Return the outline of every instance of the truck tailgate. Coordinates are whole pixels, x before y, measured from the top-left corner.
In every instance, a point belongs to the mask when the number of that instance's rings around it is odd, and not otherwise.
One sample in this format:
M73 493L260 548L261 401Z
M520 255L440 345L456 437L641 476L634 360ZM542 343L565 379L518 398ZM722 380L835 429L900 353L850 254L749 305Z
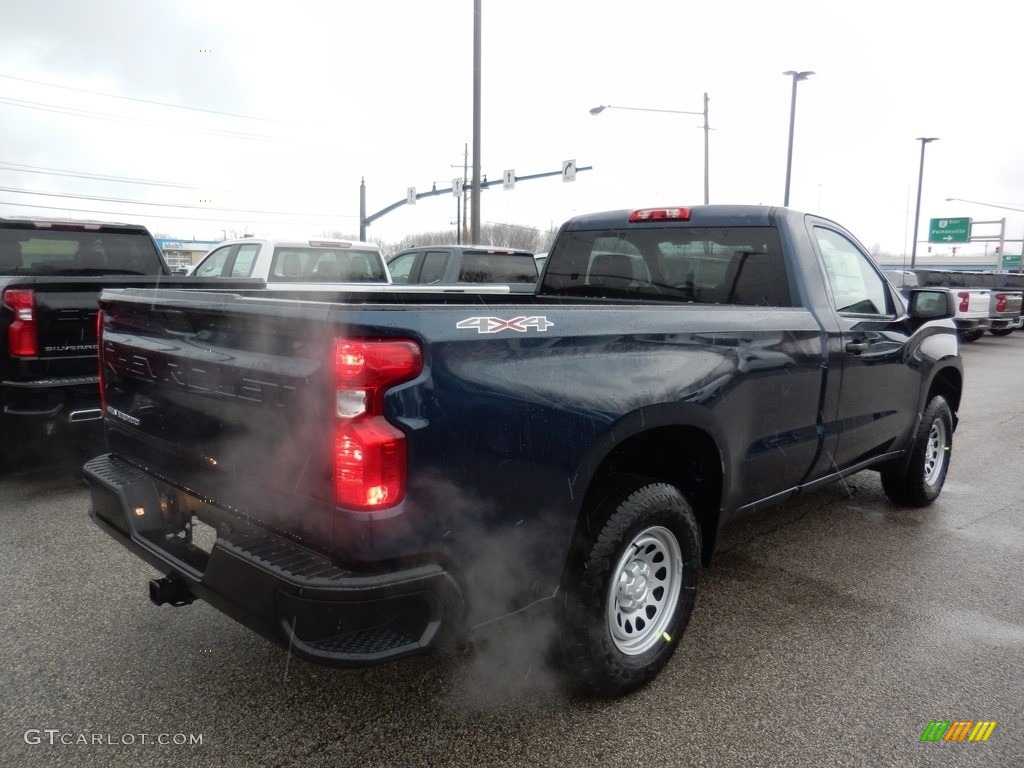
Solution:
M331 343L316 305L307 304L301 311L282 305L278 311L263 304L258 318L234 306L229 318L224 311L222 294L205 293L185 308L180 300L168 300L157 305L106 292L100 302L104 313L101 342L101 356L108 446L113 453L129 455L147 471L182 489L199 489L208 500L244 518L258 513L263 524L302 539L315 535L321 541L333 540L328 510L331 485L328 414L329 372L323 370Z

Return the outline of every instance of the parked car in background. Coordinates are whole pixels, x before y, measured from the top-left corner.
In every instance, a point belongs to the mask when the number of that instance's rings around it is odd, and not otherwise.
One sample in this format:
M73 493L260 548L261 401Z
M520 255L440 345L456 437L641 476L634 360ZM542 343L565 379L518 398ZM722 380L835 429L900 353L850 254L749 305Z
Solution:
M962 322L958 319L961 340L971 342L977 340L988 330L996 336L1008 335L1021 325L1021 314L1024 295L1021 291L998 288L996 279L989 273L951 270L921 269L915 271L920 285L925 287L944 286L953 290L958 301L958 316L963 315ZM977 304L987 303L987 324L969 325L970 315ZM978 291L983 291L986 295L985 302L975 298Z
M88 436L102 417L98 387L97 352L95 329L99 295L103 288L130 285L151 285L170 272L150 232L143 226L97 222L32 218L28 219L0 219L0 444L0 464L13 463L31 446L46 441L59 446Z
M534 254L529 251L480 246L443 245L414 247L401 250L388 258L388 267L394 284L427 285L508 285L511 292L533 293L539 273Z
M0 464L12 464L25 459L37 448L51 452L98 437L102 409L98 389L96 327L99 295L104 288L179 287L205 287L203 282L192 283L185 276L173 276L155 240L144 225L36 217L32 218L0 218ZM232 281L236 285L253 281Z
M321 287L325 284L354 284L361 288L372 284L385 285L391 282L381 251L376 244L364 242L321 239L303 240L246 237L222 242L212 249L197 265L189 275L195 278L232 278L251 277L263 279L270 289L296 289Z
M988 288L992 291L990 313L992 320L991 334L997 336L1006 336L1024 325L1024 275L1016 273L996 272L967 272L963 274L971 276L971 281Z

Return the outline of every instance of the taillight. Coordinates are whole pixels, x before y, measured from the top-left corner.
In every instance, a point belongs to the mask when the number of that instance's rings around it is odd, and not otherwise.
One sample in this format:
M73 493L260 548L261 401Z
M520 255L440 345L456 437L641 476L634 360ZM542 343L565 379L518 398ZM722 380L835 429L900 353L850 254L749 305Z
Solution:
M30 289L10 289L3 292L3 302L12 312L12 320L8 328L8 347L10 355L20 357L31 357L38 356L38 335L34 291Z
M1007 299L1006 295L1001 293L996 295L996 312L1005 312Z
M403 499L406 487L406 450L404 433L384 418L384 397L389 388L416 377L422 370L422 356L418 343L407 340L370 340L335 338L333 349L333 366L335 397L335 424L333 446L333 465L335 500L338 505L363 510L377 510L393 506Z
M958 296L961 300L959 306L959 311L963 312L967 312L969 309L969 302L970 294L967 292L958 292Z

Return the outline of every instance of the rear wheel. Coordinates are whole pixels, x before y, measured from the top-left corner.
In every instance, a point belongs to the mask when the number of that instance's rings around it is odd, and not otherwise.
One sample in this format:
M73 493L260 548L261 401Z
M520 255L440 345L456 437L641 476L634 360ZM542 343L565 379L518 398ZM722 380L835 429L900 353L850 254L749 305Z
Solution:
M995 336L1008 336L1016 329L1012 328L990 329L990 333Z
M606 696L622 695L645 684L656 675L672 655L687 624L696 595L700 559L700 534L692 509L677 487L637 475L621 475L608 485L588 515L592 533L579 542L576 560L568 570L567 591L561 619L561 645L564 662L576 682L585 692Z
M910 506L927 506L939 496L947 474L950 460L953 428L952 423L952 414L945 399L940 396L934 396L925 409L911 448L909 463L900 471L884 470L881 474L883 490L893 502Z
M970 330L968 331L961 331L959 335L961 340L968 342L974 342L981 338L984 334L984 330Z

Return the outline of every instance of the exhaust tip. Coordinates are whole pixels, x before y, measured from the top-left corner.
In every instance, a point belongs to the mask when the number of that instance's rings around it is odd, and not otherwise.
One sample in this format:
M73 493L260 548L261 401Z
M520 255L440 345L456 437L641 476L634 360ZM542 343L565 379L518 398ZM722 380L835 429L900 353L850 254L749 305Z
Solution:
M90 421L101 420L103 415L101 409L84 409L71 411L68 416L68 421L71 423Z

